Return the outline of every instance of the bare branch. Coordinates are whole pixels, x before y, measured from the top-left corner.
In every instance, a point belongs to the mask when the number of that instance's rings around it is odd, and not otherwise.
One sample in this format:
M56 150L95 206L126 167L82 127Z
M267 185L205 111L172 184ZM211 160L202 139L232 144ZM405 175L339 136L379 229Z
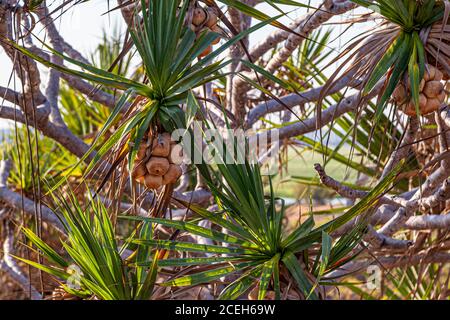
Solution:
M0 200L7 205L17 210L22 211L26 214L30 216L35 216L35 203L30 199L15 192L8 189L6 181L7 178L11 169L11 165L10 161L1 160L0 163ZM65 233L64 228L56 213L46 206L41 204L42 221L48 223L62 233Z
M322 127L330 123L344 114L350 112L356 111L358 107L365 103L376 95L380 90L381 88L379 84L372 92L363 98L361 98L361 94L357 93L353 95L343 99L338 103L322 111L320 127ZM317 120L315 116L290 125L285 126L279 129L271 129L277 131L278 131L279 138L283 139L301 135L317 130Z
M407 240L401 240L392 238L385 235L381 233L376 231L373 227L369 225L368 227L369 231L364 238L365 241L369 242L374 249L388 249L401 250L405 250L412 246L414 242Z
M91 100L102 104L111 108L113 108L116 104L117 98L116 100L115 96L97 88L89 83L77 77L65 73L61 73L61 78L65 80L69 86L78 91L86 95L87 98ZM27 48L34 53L49 61L50 57L47 53L35 46ZM128 107L128 104L124 108L125 111Z
M273 73L280 68L282 64L286 61L304 40L308 38L309 34L337 14L343 13L350 10L357 5L350 1L341 2L336 0L325 0L319 7L319 8L306 15L302 23L301 22L296 30L295 30L297 34L291 33L286 40L283 46L269 61L265 68L266 72ZM232 99L233 113L241 112L244 107L245 93L248 89L248 86L243 78L234 76L232 86ZM246 76L255 81L257 80L256 76L252 73L246 73Z
M46 100L40 89L41 80L39 71L36 62L22 54L20 54L15 50L3 39L13 40L23 35L22 34L14 35L12 27L14 23L13 14L14 8L8 6L8 3L0 2L0 45L5 51L8 56L12 61L14 70L22 82L24 89L23 93L25 100L24 104L22 106L31 113L31 109L36 106L44 103ZM20 30L20 26L17 27Z
M368 193L367 191L356 190L349 187L343 185L334 179L327 175L325 171L320 164L315 164L314 168L317 172L322 183L326 186L334 190L343 197L353 200L364 198ZM396 200L386 195L379 198L378 204L390 204L395 206L399 205Z
M321 26L325 22L332 18L335 15L346 12L356 7L356 4L350 1L341 2L334 0L325 0L321 6L316 10L307 15L303 21L295 31L301 35L302 37L292 34L289 35L283 47L270 60L265 69L271 73L276 71L292 54L295 49L308 37L311 32Z
M7 233L6 238L3 243L3 258L0 262L0 269L7 273L25 292L29 293L32 300L41 300L42 296L31 284L27 276L23 274L20 268L12 258L14 243L14 236L13 231L8 225L6 228Z
M3 102L2 100L5 99L5 100L20 106L22 106L23 99L23 95L22 94L11 89L0 86L0 101Z
M49 72L49 76L46 91L46 96L49 102L51 109L50 118L53 123L64 126L65 125L58 107L58 101L60 86L60 80L61 76L59 71L52 68ZM46 26L46 29L50 43L56 52L63 52L63 44L64 42L57 29L52 18L49 14L49 12L46 6L42 5L38 11L38 16L43 24ZM63 63L63 58L53 53L50 57L50 61L55 64L62 65Z
M411 146L413 142L417 132L418 127L418 123L417 118L413 117L409 121L408 129L405 134L400 146L392 153L387 164L384 169L380 179L381 180L391 172L395 165L397 165L400 160L406 158L411 150Z
M50 121L46 121L42 121L42 117L38 118L38 123L29 123L29 125L39 130L45 135L61 144L61 145L79 158L82 158L89 149L89 146L81 139L76 136L65 126L56 125ZM14 108L4 106L0 106L0 118L12 120L15 120L26 125L26 115L18 110L14 110ZM86 157L85 162L89 163L96 153L92 153ZM38 109L36 114L39 115L41 114Z
M252 126L259 119L267 114L279 111L286 110L286 106L291 108L296 106L302 104L319 100L320 97L323 90L323 86L315 88L308 91L299 93L294 93L281 97L277 100L273 99L269 101L261 103L253 108L248 112L245 127L247 128ZM327 94L330 95L340 91L342 89L349 85L356 86L360 85L360 81L355 81L352 79L355 73L351 72L332 85ZM283 104L279 103L280 100Z
M442 215L427 215L415 216L408 218L404 225L405 229L416 230L420 230L445 229L449 230L450 226L450 214L446 214Z
M327 275L327 278L333 279L342 277L350 274L353 276L356 274L364 273L370 265L379 265L383 268L387 269L391 269L399 267L417 265L423 263L448 263L450 260L450 253L444 252L431 252L429 253L421 253L413 255L396 255L385 257L379 257L376 262L373 259L361 261L354 261L347 264L339 269L334 271Z

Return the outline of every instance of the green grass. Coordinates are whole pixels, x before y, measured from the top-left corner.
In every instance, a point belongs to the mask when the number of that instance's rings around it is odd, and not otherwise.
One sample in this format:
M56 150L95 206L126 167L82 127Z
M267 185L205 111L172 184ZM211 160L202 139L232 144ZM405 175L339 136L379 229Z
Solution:
M295 198L299 198L306 195L308 197L310 192L318 194L317 187L313 186L308 186L296 181L292 181L291 177L294 176L310 177L312 178L317 177L316 171L314 169L314 164L317 163L323 164L324 161L322 155L309 151L303 151L299 150L299 154L293 150L291 148L288 153L288 159L287 166L274 178L273 182L275 194L280 197ZM325 167L326 172L333 178L341 182L347 182L354 183L356 180L357 172L344 164L333 160L330 160ZM353 156L351 160L358 161L358 156ZM324 191L324 196L332 194ZM351 153L349 149L346 153L347 154Z

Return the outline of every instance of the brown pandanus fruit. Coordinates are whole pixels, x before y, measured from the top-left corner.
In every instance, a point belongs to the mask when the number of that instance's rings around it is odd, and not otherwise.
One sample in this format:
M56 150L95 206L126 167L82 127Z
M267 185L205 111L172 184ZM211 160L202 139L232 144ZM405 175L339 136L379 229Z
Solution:
M206 56L212 52L212 46L210 46L206 48L203 52L198 55L199 58L202 58Z
M149 174L145 176L144 180L144 184L147 188L152 189L157 189L162 186L163 178L164 177Z
M419 90L419 103L418 107L421 115L426 115L435 111L438 110L441 105L445 100L446 94L445 95L444 85L441 81L443 80L443 73L431 65L426 65L424 76L420 83ZM393 93L393 99L398 105L402 107L402 111L407 115L412 117L417 116L416 111L416 107L414 103L411 99L409 82L406 86L404 82L400 82Z
M195 9L193 15L192 24L195 26L199 26L205 23L208 18L207 12L202 8L201 9L200 7Z
M211 28L211 32L212 31L216 33L221 34L221 30L219 26L215 25ZM219 43L221 39L221 37L219 36L214 40L213 40L212 44L215 45Z
M135 179L137 179L141 177L146 175L147 173L147 169L145 165L146 164L139 164L135 166L132 173L132 177Z
M136 181L150 189L159 189L162 185L174 184L182 174L182 170L180 166L183 160L183 151L182 146L171 141L171 137L169 133L165 132L166 133L157 134L156 137L149 133L148 138L143 140L137 153L133 170L131 174Z
M151 154L153 158L153 156L160 157L168 157L170 152L170 143L171 139L170 134L166 132L167 133L159 134L153 141L152 150Z
M208 8L209 9L204 9L200 7L199 7L194 10L192 21L192 24L197 27L206 26L204 27L211 28L217 24L218 18L217 16L212 9Z
M207 14L207 19L204 25L210 29L211 29L216 25L218 21L218 17L217 16L212 9L209 8L206 10Z
M197 33L198 37L202 31L206 29L210 29L212 31L221 34L221 29L216 25L219 21L218 17L213 9L209 8L205 9L201 7L198 7L194 10L192 22L191 29ZM220 37L218 37L212 42L213 43L197 56L200 58L204 57L212 52L212 46L220 42Z
M170 164L167 158L159 157L151 157L149 161L147 162L146 167L148 171L150 174L158 176L162 176L167 173L168 169L169 171Z
M182 170L181 167L175 164L170 164L169 170L167 172L163 177L162 183L163 185L172 184L176 182L181 175L182 174Z
M141 160L141 161L145 159L147 155L148 146L146 142L143 141L140 145L139 149L136 155L136 160Z

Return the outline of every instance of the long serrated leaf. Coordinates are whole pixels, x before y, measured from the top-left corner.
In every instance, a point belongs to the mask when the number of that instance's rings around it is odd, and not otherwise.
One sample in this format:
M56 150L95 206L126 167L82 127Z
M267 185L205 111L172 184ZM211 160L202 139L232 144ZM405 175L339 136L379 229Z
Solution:
M370 92L379 81L386 73L390 69L394 63L398 58L398 57L401 52L399 49L402 45L405 38L402 32L389 47L386 52L376 66L371 75L364 88L364 94Z
M271 280L274 273L275 268L278 268L278 266L280 259L280 254L277 254L270 260L265 263L262 269L259 284L258 296L258 300L262 300L265 298L270 281Z
M231 235L224 234L224 233L202 227L196 224L187 222L170 220L166 219L144 217L132 216L121 216L120 219L143 221L151 222L172 228L188 232L192 234L211 239L216 241L223 242L249 248L257 248L253 243L246 241L240 239Z
M252 261L253 262L238 263L235 265L230 266L206 271L197 273L191 275L185 276L172 280L165 282L160 285L164 286L190 286L199 284L204 283L208 283L227 275L232 274L239 271L249 267L251 267L256 265L260 263Z
M240 277L234 281L226 287L224 289L219 296L219 300L234 300L238 298L248 290L251 286L255 284L261 272L261 266L257 266Z
M292 252L286 252L283 257L282 260L284 264L296 281L299 289L304 295L306 297L308 297L314 300L318 298L315 292L311 291L312 287L311 283L306 276L299 262L295 256Z
M131 242L136 244L150 246L159 249L165 249L178 251L195 252L211 253L234 254L255 254L255 251L247 249L238 248L232 247L225 247L214 245L206 245L198 244L187 242L174 241L166 240L148 240L136 239L131 241Z
M68 262L63 259L59 254L40 238L30 229L23 227L22 226L22 231L25 235L42 253L45 257L48 260L57 264L61 267L65 268L69 266Z

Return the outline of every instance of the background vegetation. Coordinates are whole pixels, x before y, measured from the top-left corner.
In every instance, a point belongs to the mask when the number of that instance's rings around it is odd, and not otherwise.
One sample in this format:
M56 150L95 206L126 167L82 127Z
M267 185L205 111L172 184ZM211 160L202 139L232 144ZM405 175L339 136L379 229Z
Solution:
M0 170L0 298L5 299L307 299L449 299L449 218L448 211L450 164L448 156L450 113L447 103L447 81L450 77L449 24L450 5L447 1L427 0L361 1L331 0L318 1L192 0L108 1L108 14L119 12L126 27L103 31L98 47L86 56L72 46L56 26L70 10L80 10L80 1L66 1L59 6L41 1L1 1L0 6L0 53L14 62L8 87L0 87L0 118L8 120L11 128L1 135ZM179 128L191 132L198 123L204 128L252 129L255 136L276 132L280 138L269 146L277 152L271 163L276 169L270 176L261 173L269 163L262 154L258 162L182 165L175 181L154 183L136 172L154 157L156 139ZM339 23L343 32L337 36L330 30ZM306 14L293 18L289 13L298 9ZM260 36L268 25L274 31ZM260 8L271 8L270 15Z

